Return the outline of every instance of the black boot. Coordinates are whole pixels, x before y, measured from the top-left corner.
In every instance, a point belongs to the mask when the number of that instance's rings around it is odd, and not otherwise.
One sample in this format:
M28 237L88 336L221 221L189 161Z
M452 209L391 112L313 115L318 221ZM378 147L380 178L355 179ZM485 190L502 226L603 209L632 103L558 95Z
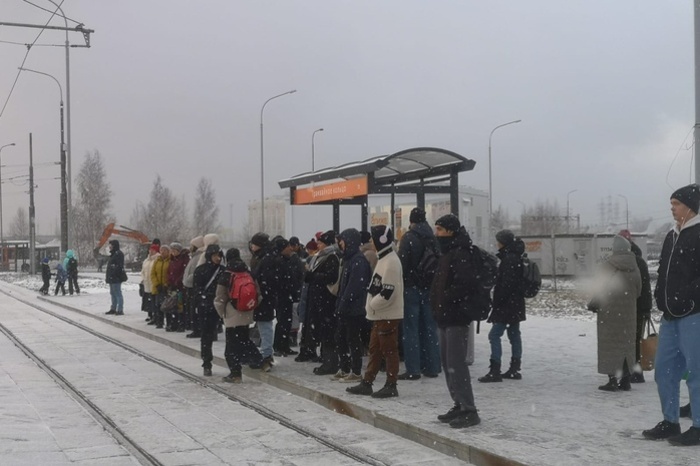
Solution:
M353 394L362 395L373 395L372 383L362 380L358 385L346 388L346 392Z
M521 364L521 360L518 358L511 358L509 370L502 374L502 377L506 379L521 380L523 376L520 374Z
M501 367L500 361L490 360L490 369L488 373L484 376L478 379L479 382L487 383L494 382L502 382L502 376L500 371Z
M620 390L625 391L630 391L631 389L631 376L629 375L624 375L620 380L619 386Z
M387 383L383 388L376 392L370 395L374 398L383 398L398 397L398 393L396 383Z
M683 406L680 407L680 417L691 418L692 418L691 411L691 406L689 402L687 405Z
M616 392L620 390L617 379L616 377L611 375L610 377L609 375L609 382L606 384L598 387L599 390L611 392Z

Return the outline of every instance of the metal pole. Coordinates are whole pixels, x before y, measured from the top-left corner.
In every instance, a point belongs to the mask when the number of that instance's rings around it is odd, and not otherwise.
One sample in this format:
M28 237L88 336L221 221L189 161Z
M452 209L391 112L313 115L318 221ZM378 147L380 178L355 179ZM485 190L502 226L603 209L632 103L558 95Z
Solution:
M319 128L312 133L312 172L315 172L315 135L317 132L321 132L325 130L323 128Z
M630 230L629 229L629 211L628 200L626 196L619 194L617 195L625 200L626 204L626 229Z
M265 101L261 109L260 118L260 160L261 172L260 176L261 180L261 203L260 201L261 226L260 231L264 231L265 227L264 208L264 141L264 132L263 119L265 107L270 101L288 94L296 93L296 90L292 90L287 92L274 96Z
M695 171L695 182L700 184L700 150L698 149L700 146L700 0L694 0L694 31L695 35L694 39L695 49L694 48L695 56L695 118L696 120L694 129Z
M579 190L575 189L573 190L572 190L567 193L566 214L566 233L569 234L570 232L570 227L569 229L570 223L570 219L569 200L569 195Z
M495 127L491 132L489 137L488 158L489 182L489 218L488 222L489 230L489 237L493 236L494 232L492 230L492 216L493 212L492 207L492 156L491 158L492 150L492 137L494 132L498 129L502 127L521 122L522 120L519 119L502 124ZM493 241L489 238L489 242Z
M5 261L4 246L3 226L2 219L2 195L1 172L1 156L2 150L6 147L15 146L15 143L10 143L0 147L0 259L3 265Z
M29 232L30 254L30 272L33 276L36 272L35 255L35 217L34 194L33 156L32 133L29 133L29 155L30 159L29 172L29 193L30 197L29 212Z

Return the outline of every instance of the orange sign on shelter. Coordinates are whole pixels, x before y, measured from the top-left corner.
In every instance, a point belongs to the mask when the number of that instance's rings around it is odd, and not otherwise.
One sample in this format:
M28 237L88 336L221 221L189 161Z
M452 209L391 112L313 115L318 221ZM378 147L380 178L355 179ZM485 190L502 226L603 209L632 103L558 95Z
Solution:
M367 177L363 177L354 179L299 189L295 190L293 205L311 204L326 201L351 198L359 196L364 196L368 194L368 182Z

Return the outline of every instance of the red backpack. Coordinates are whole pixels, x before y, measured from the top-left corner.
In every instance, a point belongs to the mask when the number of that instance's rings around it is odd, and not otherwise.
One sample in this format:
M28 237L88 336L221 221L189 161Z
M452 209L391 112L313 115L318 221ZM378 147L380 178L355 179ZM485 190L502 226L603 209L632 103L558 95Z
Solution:
M229 296L231 300L235 302L235 308L239 311L247 312L248 311L253 311L257 306L259 302L258 297L258 288L256 283L251 274L247 272L232 272L229 290Z

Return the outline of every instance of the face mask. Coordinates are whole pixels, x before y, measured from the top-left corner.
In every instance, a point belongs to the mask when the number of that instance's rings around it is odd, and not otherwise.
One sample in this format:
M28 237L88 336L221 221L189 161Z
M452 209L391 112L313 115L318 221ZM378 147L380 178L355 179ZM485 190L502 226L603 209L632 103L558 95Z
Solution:
M443 254L448 252L449 248L452 243L455 237L451 236L440 236L436 238L441 251Z

